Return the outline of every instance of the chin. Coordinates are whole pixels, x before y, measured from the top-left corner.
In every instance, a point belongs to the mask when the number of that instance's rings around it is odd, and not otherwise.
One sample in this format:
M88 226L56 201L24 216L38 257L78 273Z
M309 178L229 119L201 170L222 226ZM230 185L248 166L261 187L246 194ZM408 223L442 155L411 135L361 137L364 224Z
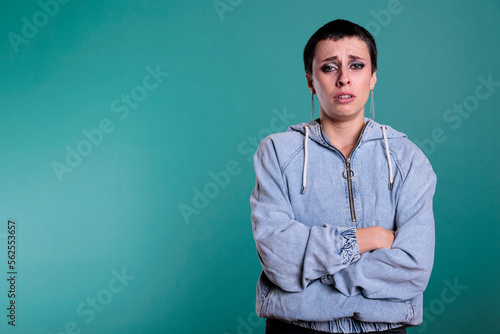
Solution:
M345 110L341 110L343 111L338 111L330 113L325 113L325 116L333 120L343 120L354 119L358 117L363 117L364 120L364 112L363 110L359 111Z

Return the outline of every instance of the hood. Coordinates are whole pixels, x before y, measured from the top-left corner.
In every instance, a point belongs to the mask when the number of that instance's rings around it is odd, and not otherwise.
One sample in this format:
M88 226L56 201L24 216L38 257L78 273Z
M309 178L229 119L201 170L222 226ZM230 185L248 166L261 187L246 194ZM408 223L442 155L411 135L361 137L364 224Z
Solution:
M387 125L382 125L370 118L364 117L365 124L358 145L364 142L383 139L385 144L386 155L389 172L389 189L392 190L394 180L392 162L391 162L388 139L407 137L404 133L398 131ZM287 132L295 131L304 134L304 155L303 182L302 193L306 192L307 174L308 150L308 138L323 146L332 145L324 134L318 119L306 123L302 123L291 126L287 129Z

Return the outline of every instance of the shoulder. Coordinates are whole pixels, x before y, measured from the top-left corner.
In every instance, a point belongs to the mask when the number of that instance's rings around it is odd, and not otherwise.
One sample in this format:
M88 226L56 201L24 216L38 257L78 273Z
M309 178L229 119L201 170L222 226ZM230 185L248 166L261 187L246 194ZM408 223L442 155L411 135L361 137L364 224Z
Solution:
M407 137L403 137L399 138L395 138L389 141L390 149L391 153L392 152L402 159L409 161L416 159L429 161L425 155L420 148Z
M266 146L271 144L277 147L282 150L285 150L298 145L303 145L304 135L298 132L294 131L290 131L286 132L281 132L272 134L266 137L261 141L259 146Z
M401 170L404 176L407 176L410 171L417 172L420 174L426 175L429 177L435 178L435 174L429 160L420 148L413 142L409 139L407 135L391 128L394 131L400 134L404 134L401 136L395 136L389 139L388 138L389 151L393 156ZM386 145L382 139L380 144Z
M380 153L385 154L386 146L404 177L408 174L410 170L421 169L423 173L434 174L432 167L428 159L419 147L411 141L405 133L399 131L388 125L378 123L371 119L368 119L365 141L374 141L379 143L383 149Z
M295 131L288 131L286 132L281 132L272 134L264 138L260 143L256 153L254 159L276 159L282 170L304 147L304 136L302 133Z

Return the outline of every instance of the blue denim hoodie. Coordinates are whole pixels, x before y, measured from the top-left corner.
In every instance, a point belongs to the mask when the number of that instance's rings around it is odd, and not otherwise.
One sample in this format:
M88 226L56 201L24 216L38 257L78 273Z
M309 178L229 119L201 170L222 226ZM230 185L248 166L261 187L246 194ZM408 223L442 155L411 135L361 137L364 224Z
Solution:
M355 148L347 159L330 143L317 120L289 127L287 132L273 134L263 139L254 157L256 185L250 198L253 233L263 270L258 280L256 310L259 317L280 319L304 327L332 333L358 333L383 330L403 326L417 326L423 321L423 294L431 273L434 255L434 222L432 204L436 183L436 176L429 162L420 149L409 140L406 135L366 117L365 125ZM392 249L379 249L360 255L356 237L356 228L379 226L396 231Z

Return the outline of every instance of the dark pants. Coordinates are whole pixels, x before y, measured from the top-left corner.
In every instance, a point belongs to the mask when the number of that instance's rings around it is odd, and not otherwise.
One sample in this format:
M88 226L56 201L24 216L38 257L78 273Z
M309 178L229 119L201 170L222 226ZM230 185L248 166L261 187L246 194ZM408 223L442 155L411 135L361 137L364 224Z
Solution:
M304 328L299 326L280 321L275 319L266 319L266 329L265 334L325 334L325 332L313 330L313 329ZM384 331L376 332L367 332L363 334L379 334L383 333L390 334L406 334L405 328L399 327L401 328L392 329Z

